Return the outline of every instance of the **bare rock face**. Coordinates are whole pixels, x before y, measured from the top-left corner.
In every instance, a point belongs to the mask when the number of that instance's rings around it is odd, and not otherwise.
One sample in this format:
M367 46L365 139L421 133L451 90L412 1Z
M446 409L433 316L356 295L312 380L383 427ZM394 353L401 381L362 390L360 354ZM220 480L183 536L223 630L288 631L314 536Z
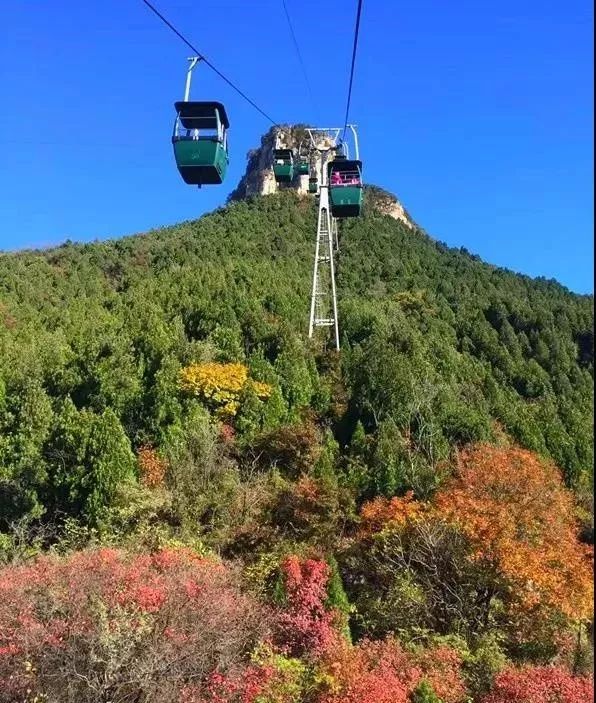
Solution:
M266 195L278 192L279 186L275 180L273 172L273 151L276 147L298 150L302 145L305 149L310 143L310 138L304 126L287 126L279 128L271 128L261 139L260 147L249 152L247 156L248 161L245 173L234 192L230 196L231 200L241 199L256 195ZM308 176L302 176L296 175L293 182L283 186L304 195L308 195Z
M304 154L311 143L306 125L284 125L280 127L273 127L262 137L260 146L247 154L247 168L237 187L229 196L229 200L238 200L257 195L268 195L276 192L281 188L295 190L301 196L310 197L308 191L309 175L296 175L293 182L281 186L276 183L273 172L273 149L278 148L292 149L297 153L302 147ZM398 199L386 191L372 186L367 188L365 199L366 206L375 208L378 212L400 221L412 229L416 226ZM316 173L319 183L321 179L318 162L314 159L311 163L311 170ZM318 143L318 147L332 146L331 140L327 145L324 140Z
M367 200L372 201L372 206L380 213L391 217L402 222L407 226L412 229L417 227L399 200L391 194L379 188L371 187Z

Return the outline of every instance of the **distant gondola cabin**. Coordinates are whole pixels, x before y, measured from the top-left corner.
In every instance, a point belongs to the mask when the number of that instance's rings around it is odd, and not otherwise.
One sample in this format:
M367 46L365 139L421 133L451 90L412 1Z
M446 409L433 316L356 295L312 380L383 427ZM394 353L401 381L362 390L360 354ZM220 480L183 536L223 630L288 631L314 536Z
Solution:
M229 123L224 106L218 102L179 101L175 103L176 117L172 139L176 163L181 176L187 184L201 185L206 184L221 184L225 178L229 161L227 135Z
M303 160L298 162L298 168L297 170L299 175L308 175L310 171L310 166L308 161Z
M294 156L291 149L275 149L273 152L273 170L276 182L281 183L288 183L292 181L294 177Z
M328 177L331 211L332 215L338 218L355 217L360 215L363 201L362 162L358 160L351 160L342 158L332 160L328 165Z

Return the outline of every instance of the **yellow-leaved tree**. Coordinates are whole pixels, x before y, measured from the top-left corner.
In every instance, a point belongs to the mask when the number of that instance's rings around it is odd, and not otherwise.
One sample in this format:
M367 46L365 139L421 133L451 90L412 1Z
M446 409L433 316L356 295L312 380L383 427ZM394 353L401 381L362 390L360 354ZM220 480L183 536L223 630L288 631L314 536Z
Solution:
M179 385L182 390L200 399L222 418L230 418L235 416L239 408L243 391L249 386L260 399L264 399L270 396L272 390L270 385L249 378L247 366L240 363L228 363L207 362L188 365L180 371Z

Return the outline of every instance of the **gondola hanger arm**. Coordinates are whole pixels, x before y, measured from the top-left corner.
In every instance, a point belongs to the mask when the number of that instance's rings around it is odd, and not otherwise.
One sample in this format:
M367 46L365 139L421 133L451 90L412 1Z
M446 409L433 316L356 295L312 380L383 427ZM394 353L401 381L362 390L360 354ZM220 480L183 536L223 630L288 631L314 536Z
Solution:
M201 56L193 56L186 59L190 62L188 67L185 87L184 100L186 102L189 100L192 75L192 72L198 63L203 60Z

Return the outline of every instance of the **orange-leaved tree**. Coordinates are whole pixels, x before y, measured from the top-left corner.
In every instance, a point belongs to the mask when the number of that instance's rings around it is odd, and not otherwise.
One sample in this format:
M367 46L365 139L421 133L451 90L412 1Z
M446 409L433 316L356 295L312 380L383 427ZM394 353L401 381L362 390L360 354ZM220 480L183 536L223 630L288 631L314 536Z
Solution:
M351 596L362 619L377 636L395 630L423 626L446 635L451 632L475 634L496 626L505 628L512 645L531 646L538 659L560 650L561 633L592 616L593 580L593 552L578 540L573 498L554 465L523 449L476 444L459 453L456 475L428 503L413 500L411 495L389 499L378 498L362 506L361 534L346 557L346 566L350 571ZM417 614L413 619L404 616L409 612Z
M162 458L156 450L150 446L145 445L140 447L137 453L137 464L141 483L148 488L156 488L163 485L167 468L167 464L166 460Z
M390 499L383 497L378 497L364 504L361 510L361 525L363 534L369 534L376 533L388 528L405 525L407 521L417 519L428 513L429 505L423 502L414 500L413 491L409 491L402 497L394 497Z
M473 558L494 570L508 581L512 597L525 612L542 607L556 610L572 620L588 619L591 615L593 595L592 558L588 549L578 541L572 494L564 487L558 468L531 452L515 447L497 447L481 443L465 450L458 457L457 475L436 497L435 508L440 515L455 522L467 536L473 546Z

